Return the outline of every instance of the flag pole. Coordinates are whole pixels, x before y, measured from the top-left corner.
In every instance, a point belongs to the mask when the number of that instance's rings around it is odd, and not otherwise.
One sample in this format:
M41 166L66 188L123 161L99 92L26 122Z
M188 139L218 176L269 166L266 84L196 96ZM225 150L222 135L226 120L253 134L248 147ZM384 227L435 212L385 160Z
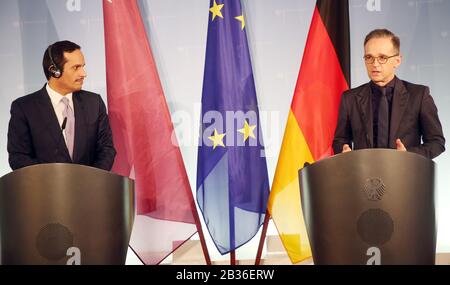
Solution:
M230 253L230 265L236 265L236 261L235 250L231 250Z
M196 215L196 224L200 240L201 245L205 260L206 264L207 265L211 265L211 261L206 243L204 235L200 222L198 218L198 215Z
M197 233L198 232L201 245L206 264L207 265L211 265L211 261L208 249L206 243L200 220L194 199L193 199L191 203L191 206L194 210L195 208L194 214L194 218L197 229Z
M262 231L258 248L257 254L255 260L255 265L260 265L261 258L262 254L262 251L263 247L267 232L268 224L270 220L270 215L268 210L266 209L265 219L264 220L263 224Z
M235 218L233 206L229 205L229 211L230 229L230 246L231 250L230 251L230 265L236 265L235 246ZM232 201L231 191L228 191L229 199L229 201Z

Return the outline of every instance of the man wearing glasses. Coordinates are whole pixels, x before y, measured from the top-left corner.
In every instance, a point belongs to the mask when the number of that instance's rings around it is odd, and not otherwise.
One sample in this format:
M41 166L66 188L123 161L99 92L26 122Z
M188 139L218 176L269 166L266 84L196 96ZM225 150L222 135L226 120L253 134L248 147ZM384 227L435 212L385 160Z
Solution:
M400 53L400 39L387 29L377 29L370 32L366 37L364 43L364 59L370 82L358 87L344 92L342 96L333 144L334 153L347 152L353 149L374 148L388 148L417 153L431 159L437 156L445 150L445 141L437 109L427 86L419 85L401 80L395 76L396 69L401 63L402 57Z

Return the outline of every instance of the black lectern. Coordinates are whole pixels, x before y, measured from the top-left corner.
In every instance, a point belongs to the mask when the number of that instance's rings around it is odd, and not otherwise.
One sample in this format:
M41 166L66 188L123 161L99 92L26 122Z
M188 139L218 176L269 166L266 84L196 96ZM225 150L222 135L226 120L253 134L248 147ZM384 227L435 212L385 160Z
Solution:
M434 162L417 154L385 149L366 149L341 154L319 161L300 170L299 175L303 212L315 264L435 264L436 235L435 204L434 197Z
M30 166L15 171L0 178L0 218L1 260L2 264L124 264L134 218L134 182L127 178L98 169L81 165L56 163Z

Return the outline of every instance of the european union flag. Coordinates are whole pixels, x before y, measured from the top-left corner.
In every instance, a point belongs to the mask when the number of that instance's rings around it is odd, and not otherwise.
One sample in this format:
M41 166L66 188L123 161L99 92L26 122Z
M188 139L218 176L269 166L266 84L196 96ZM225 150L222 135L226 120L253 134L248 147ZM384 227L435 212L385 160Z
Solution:
M248 242L258 231L264 220L269 192L269 186L266 161L264 152L255 87L246 33L244 16L240 0L211 0L210 9L202 99L202 110L201 131L198 152L197 183L197 200L210 234L220 253L225 254Z

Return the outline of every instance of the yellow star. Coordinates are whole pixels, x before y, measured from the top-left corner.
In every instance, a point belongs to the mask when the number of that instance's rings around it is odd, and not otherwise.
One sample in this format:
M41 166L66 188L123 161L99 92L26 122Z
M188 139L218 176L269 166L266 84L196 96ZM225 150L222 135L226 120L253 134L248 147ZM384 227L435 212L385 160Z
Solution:
M218 6L215 0L213 5L209 10L212 14L212 21L214 21L215 17L218 16L222 18L223 18L223 16L220 10L223 8L224 4L219 4Z
M238 132L244 134L244 142L249 138L247 137L251 137L255 139L256 139L255 134L254 136L253 130L255 129L256 125L249 125L246 119L245 121L244 128L238 130Z
M244 15L239 15L241 16L236 16L235 19L241 22L241 30L243 30L245 26L245 22Z
M209 136L208 139L210 139L213 143L213 149L214 149L219 145L223 147L225 147L225 146L222 140L225 135L225 133L223 134L219 134L215 128L214 130L214 134L213 136Z

